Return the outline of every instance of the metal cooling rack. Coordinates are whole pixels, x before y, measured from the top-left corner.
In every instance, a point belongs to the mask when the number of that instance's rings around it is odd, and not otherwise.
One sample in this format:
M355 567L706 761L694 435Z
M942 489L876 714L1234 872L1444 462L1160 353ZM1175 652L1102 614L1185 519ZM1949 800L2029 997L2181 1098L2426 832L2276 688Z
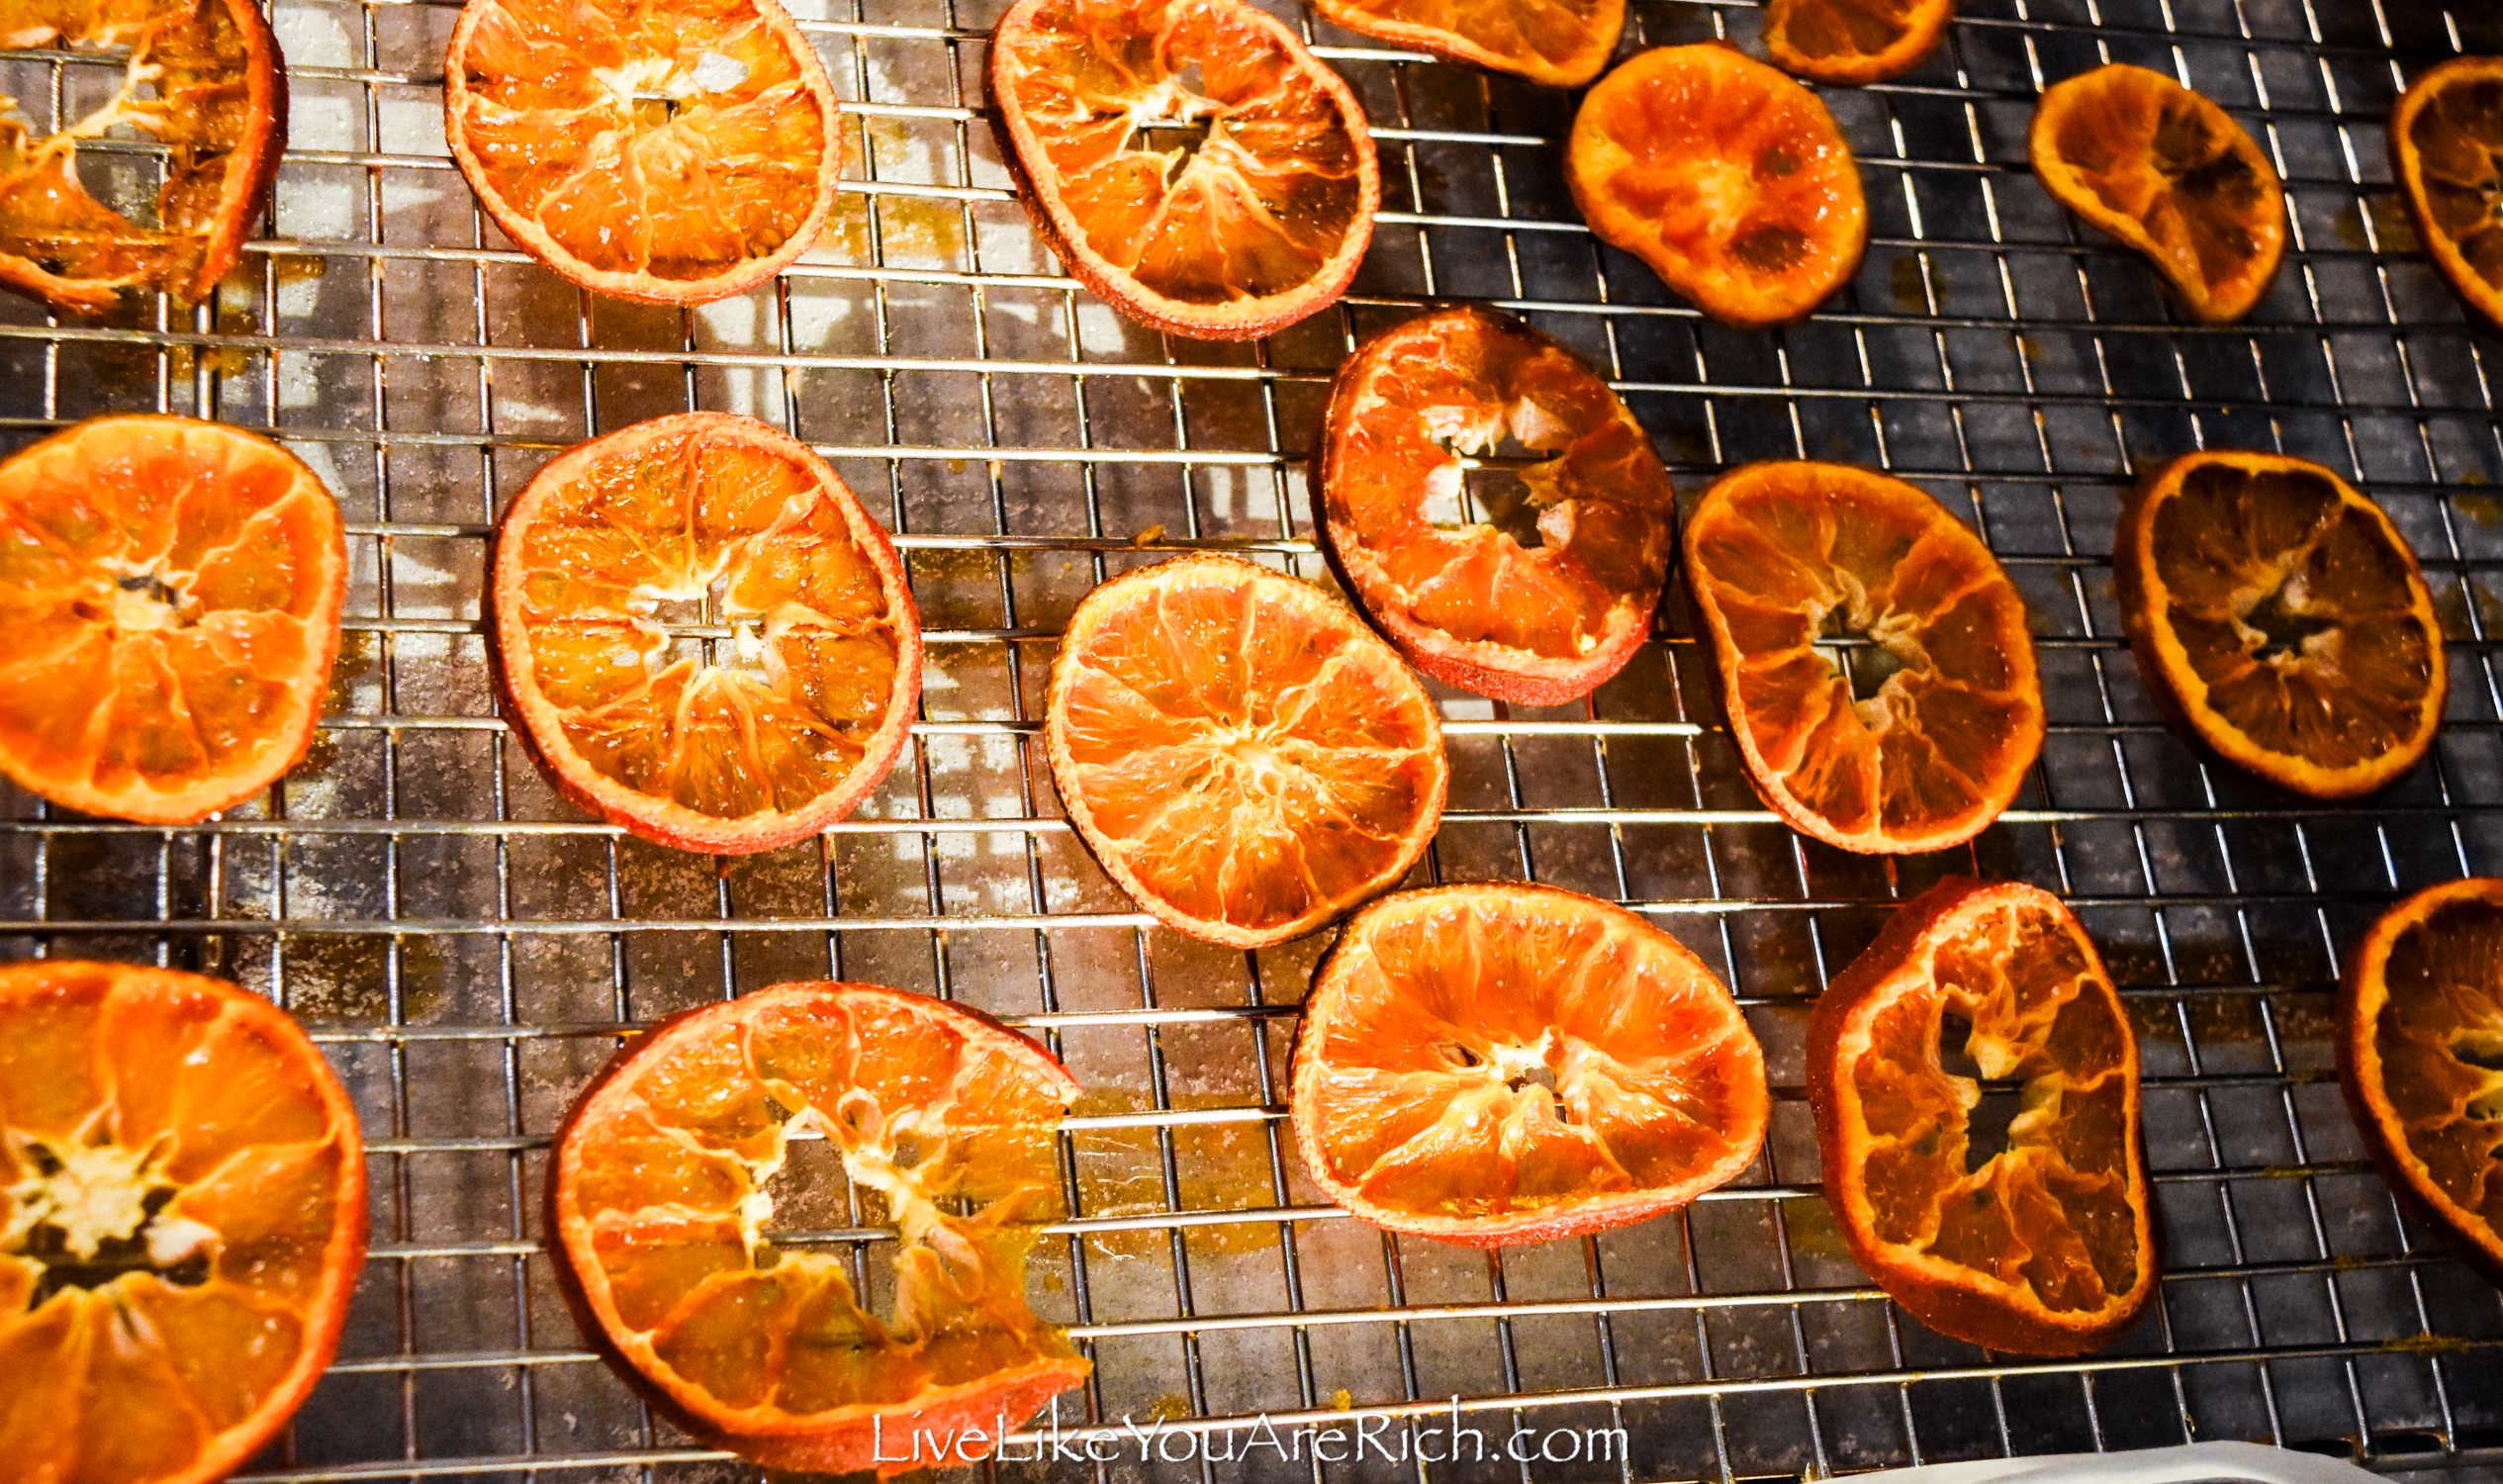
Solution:
M1629 1457L1430 1472L1546 1480L1793 1478L1950 1458L2242 1437L2354 1455L2389 1470L2490 1471L2503 1448L2503 1303L2396 1208L2363 1157L2329 1071L2337 957L2394 891L2503 865L2503 709L2490 629L2503 615L2503 436L2490 379L2503 339L2467 321L2393 212L2380 126L2402 80L2455 51L2503 48L2486 0L1969 0L1940 56L1898 85L1826 94L1864 163L1875 232L1857 283L1807 325L1776 333L1721 330L1586 233L1559 181L1571 97L1384 49L1298 16L1376 121L1388 209L1345 306L1252 347L1161 340L1075 289L1030 233L979 114L988 0L842 0L799 11L849 102L853 177L821 247L764 291L687 314L581 297L498 238L443 153L439 81L454 7L439 0L277 0L295 106L273 223L213 307L111 327L49 323L26 301L0 303L0 433L10 445L89 414L163 408L274 430L323 472L352 517L353 616L316 752L260 805L173 832L63 817L24 794L0 796L0 952L126 956L227 973L306 1017L358 1093L371 1143L376 1237L339 1362L250 1479L729 1479L746 1471L653 1421L578 1340L533 1234L547 1135L623 1026L791 976L873 978L980 1005L1046 1037L1092 1090L1067 1127L1065 1219L1036 1260L1035 1297L1097 1361L1061 1426L1432 1423L1455 1404L1467 1426L1626 1430ZM1761 1165L1680 1215L1590 1240L1483 1254L1383 1238L1320 1201L1284 1136L1284 1057L1315 942L1245 956L1152 931L1072 839L1034 746L1044 665L1077 596L1152 550L1223 546L1318 577L1301 463L1330 373L1357 335L1455 296L1500 303L1578 347L1622 386L1691 495L1716 469L1755 456L1846 457L1913 477L1982 527L2033 603L2053 727L2024 798L1970 850L1896 865L1834 853L1780 828L1746 790L1673 592L1660 638L1587 705L1532 711L1446 692L1454 804L1421 879L1535 878L1633 902L1720 967L1772 1056L1777 1115ZM922 724L884 791L820 842L727 864L649 848L557 803L496 712L479 621L486 533L500 504L558 448L688 407L756 413L823 448L898 536L932 640ZM1820 1198L1799 1055L1808 1002L1900 898L1950 870L2034 880L2076 902L2123 983L2146 1057L2148 1133L2172 1254L2161 1305L2123 1344L2079 1364L1995 1358L1909 1324L1850 1265ZM2119 637L2106 558L2119 492L2137 466L2198 445L2285 448L2349 472L2385 503L2425 558L2453 639L2454 712L2434 762L2367 807L2304 806L2203 766L2156 719ZM2107 58L2174 72L2244 118L2287 179L2292 246L2271 297L2240 326L2179 324L2138 261L2081 232L2026 175L2021 136L2042 86ZM0 62L0 87L56 118L110 78L66 53ZM1755 35L1751 7L1639 0L1628 45ZM846 1191L785 1200L795 1235L883 1259ZM1143 1466L1128 1452L1105 1475L1415 1475L1416 1465ZM143 189L157 164L139 149L116 161Z

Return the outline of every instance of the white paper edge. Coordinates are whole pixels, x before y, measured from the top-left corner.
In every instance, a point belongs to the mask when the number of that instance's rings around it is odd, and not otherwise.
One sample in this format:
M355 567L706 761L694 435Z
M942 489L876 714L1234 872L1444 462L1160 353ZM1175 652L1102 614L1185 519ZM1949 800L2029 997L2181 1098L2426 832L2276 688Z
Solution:
M2132 1451L2055 1455L1950 1463L1852 1475L1847 1484L2100 1484L2128 1480L2133 1484L2217 1484L2226 1480L2247 1484L2352 1484L2376 1477L2350 1462L2315 1454L2241 1441L2219 1441Z

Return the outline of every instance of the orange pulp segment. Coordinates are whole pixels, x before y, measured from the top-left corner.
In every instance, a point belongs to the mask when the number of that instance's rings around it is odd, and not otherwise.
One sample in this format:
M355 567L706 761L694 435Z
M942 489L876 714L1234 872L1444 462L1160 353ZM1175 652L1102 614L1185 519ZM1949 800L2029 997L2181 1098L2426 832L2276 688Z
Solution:
M536 258L581 287L653 304L691 304L718 299L761 283L807 249L831 211L845 152L836 100L817 52L776 0L676 0L670 5L616 6L562 0L469 0L455 26L446 62L446 137L465 177L501 230Z
M2186 454L2152 471L2126 500L2115 539L2115 583L2140 672L2163 706L2226 760L2279 786L2315 797L2353 797L2387 786L2420 762L2439 730L2447 688L2443 637L2427 585L2402 534L2378 507L2327 468L2291 457L2241 450Z
M1704 494L1683 536L1689 581L1711 640L1732 734L1758 792L1793 827L1847 850L1919 853L1963 843L1989 825L2013 798L2045 738L2043 701L2022 600L1985 544L1925 493L1901 481L1857 466L1802 461L1751 464L1724 476Z
M335 502L306 464L262 436L178 416L131 415L90 419L26 448L0 466L0 627L13 637L0 663L0 771L25 788L75 810L152 823L190 823L254 796L301 758L312 740L337 646L347 571L343 527Z
M1438 822L1449 780L1437 716L1422 687L1392 651L1341 603L1309 585L1231 557L1196 555L1144 567L1094 589L1073 613L1051 674L1046 729L1049 766L1071 820L1108 874L1157 918L1182 931L1232 946L1259 947L1309 932L1396 882L1422 856Z
M1756 1158L1770 1110L1762 1051L1730 993L1692 951L1629 911L1580 894L1542 886L1487 883L1396 893L1355 915L1316 974L1297 1039L1290 1110L1299 1152L1326 1193L1362 1219L1384 1229L1485 1248L1580 1235L1651 1217L1731 1180Z
M829 467L803 445L756 419L702 412L650 419L572 449L540 470L501 523L491 583L506 685L536 749L567 795L636 834L682 849L743 854L788 844L845 817L885 776L903 747L919 695L922 653L917 613L892 545Z
M2265 152L2216 103L2158 72L2116 62L2065 80L2044 92L2029 131L2029 154L2037 177L2056 200L2151 262L2197 321L2214 324L2240 320L2268 290L2279 263L2285 232L2282 185Z
M1202 338L1254 338L1314 314L1340 298L1364 254L1380 198L1379 170L1364 115L1345 83L1282 24L1241 0L1018 0L994 29L986 80L993 122L1035 226L1074 277L1125 314L1158 329Z
M229 984L186 973L114 964L45 961L0 967L0 1456L13 1480L199 1484L232 1473L285 1426L332 1357L362 1260L367 1230L361 1139L354 1110L316 1047L281 1010Z
M1703 312L1729 325L1758 327L1802 319L1851 277L1867 244L1867 209L1856 162L1830 113L1812 90L1721 44L1699 44L1650 49L1618 66L1587 93L1575 118L1566 154L1567 181L1588 225L1601 239L1632 253Z
M1876 941L1820 996L1809 1025L1808 1069L1828 1199L1857 1260L1902 1307L1936 1331L1993 1349L2038 1354L2076 1354L2110 1342L2131 1324L2152 1295L2160 1268L2140 1129L2137 1051L2122 1004L2091 941L2059 898L2026 884L1950 879L1900 908ZM1986 1081L2021 1081L2021 1103L1997 1152L1974 1148ZM1973 1069L1949 1069L1950 1054Z
M682 1014L627 1045L584 1094L558 1133L549 1204L572 1294L615 1361L693 1433L771 1467L829 1473L979 1461L1014 1424L1086 1376L1091 1366L1027 1306L1024 1271L1036 1218L1058 1207L1057 1122L1081 1089L1041 1047L996 1022L943 1002L874 985L823 981L785 984ZM866 1296L855 1289L846 1253L774 1239L775 1186L799 1138L828 1140L866 1222L895 1228L891 1265ZM946 1438L947 1457L912 1460L915 1432ZM814 1209L847 1210L838 1188L832 1200L793 1188Z

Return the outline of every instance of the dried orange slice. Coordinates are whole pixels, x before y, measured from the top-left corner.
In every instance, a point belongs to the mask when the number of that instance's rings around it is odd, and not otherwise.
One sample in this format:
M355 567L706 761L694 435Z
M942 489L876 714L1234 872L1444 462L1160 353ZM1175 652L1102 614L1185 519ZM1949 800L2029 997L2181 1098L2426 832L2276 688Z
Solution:
M302 758L313 738L338 643L347 573L343 528L335 501L306 464L267 439L229 426L178 417L136 415L90 419L35 444L0 465L0 630L12 636L0 662L0 771L23 787L70 808L149 823L189 823L253 797Z
M1667 472L1641 425L1598 374L1566 348L1510 317L1469 306L1413 319L1368 341L1339 370L1314 465L1323 550L1374 624L1413 665L1436 680L1523 705L1555 705L1585 696L1622 668L1647 633L1671 554L1674 497ZM1508 438L1541 455L1469 484L1468 456L1495 452Z
M1363 112L1342 77L1311 53L1288 28L1242 0L1019 0L996 25L985 77L991 120L1036 230L1078 281L1131 318L1156 328L1197 338L1252 339L1300 321L1338 301L1367 247L1380 195L1379 169Z
M500 229L532 256L581 288L657 305L702 303L752 289L804 252L828 219L845 159L837 101L817 53L777 0L694 0L666 5L614 6L564 0L468 0L454 29L445 65L445 114L448 144L467 181Z
M1962 843L1987 827L2013 798L2045 738L2043 701L2022 600L1987 547L1925 493L1901 481L1852 465L1774 460L1724 474L1701 499L1683 535L1689 583L1712 643L1731 730L1757 792L1793 827L1847 850L1900 853L1937 850Z
M2161 1262L2141 1138L2137 1049L2121 1001L2090 940L2060 899L2027 884L1948 879L1898 909L1875 941L1820 995L1810 1020L1807 1064L1827 1198L1856 1260L1907 1312L1938 1332L1993 1350L2050 1355L2080 1354L2118 1338L2154 1295ZM1976 1134L2004 1121L2004 1149L1976 1149ZM1986 1081L2022 1082L1993 1099Z
M39 136L0 95L0 284L80 316L102 315L127 293L161 291L188 305L206 298L233 264L263 205L285 143L287 95L282 53L255 0L45 0L15 7L0 22L0 48L43 48L122 59L126 75L111 99L54 135ZM149 226L92 195L79 170L82 140L146 140L167 149ZM127 208L136 193L106 190Z
M2239 320L2268 292L2284 245L2284 192L2272 165L2250 136L2215 103L2157 71L2115 62L2066 80L2045 91L2029 130L2029 155L2037 177L2056 200L2150 262L2196 320L2214 325Z
M1648 49L1617 67L1586 95L1575 118L1566 154L1567 183L1587 223L1601 239L1632 253L1704 313L1734 326L1770 325L1803 319L1853 275L1867 243L1867 208L1856 162L1830 112L1813 92L1775 69L1716 43Z
M2124 622L2142 677L2165 711L2224 759L2283 788L2318 798L2350 797L2384 788L2417 765L2439 730L2447 688L2443 637L2428 589L2406 540L2379 507L2325 467L2283 455L2210 450L2174 459L2144 477L2125 502L2115 538L2114 573Z
M2496 325L2503 325L2503 57L2461 56L2431 68L2406 89L2394 108L2386 131L2393 168L2425 250L2462 298Z
M1578 87L1596 78L1615 49L1622 30L1625 0L1315 0L1314 10L1326 20L1350 31L1460 61L1518 75L1548 87Z
M1858 85L1895 78L1918 65L1935 49L1955 12L1955 0L1767 0L1761 35L1773 63L1792 73L1831 85Z
M499 655L509 696L553 782L566 796L636 834L681 849L738 855L788 845L845 817L886 775L904 746L919 697L922 652L918 614L892 544L831 469L805 446L754 418L700 412L651 419L576 447L545 466L504 515L491 580Z
M1468 884L1402 892L1368 906L1350 921L1317 972L1299 1029L1292 1072L1291 1123L1306 1165L1330 1197L1374 1226L1481 1248L1589 1234L1654 1216L1733 1179L1756 1158L1771 1111L1762 1051L1730 993L1690 949L1629 911L1577 893L1528 884Z
M1255 948L1308 933L1396 882L1422 857L1437 826L1449 780L1437 716L1421 684L1348 608L1310 585L1234 558L1195 554L1136 570L1094 589L1073 612L1051 672L1045 732L1050 769L1072 823L1110 876L1151 913L1174 928L1222 944Z
M2503 1076L2495 1067L2503 1053L2503 879L2471 878L2443 883L2411 894L2380 916L2352 957L2341 984L2337 1052L2341 1084L2351 1111L2387 1182L2437 1221L2462 1254L2497 1282L2503 1282L2503 1124L2495 1118Z
M229 984L183 972L113 964L48 961L0 967L0 1453L13 1480L204 1484L236 1470L285 1426L332 1358L364 1255L367 1231L363 1148L354 1109L318 1050L281 1010Z
M1082 1382L1092 1367L1027 1306L1024 1270L1037 1217L1058 1208L1057 1122L1082 1088L1040 1047L1002 1024L950 1004L870 984L821 981L784 984L681 1014L627 1045L583 1093L556 1137L548 1197L566 1290L584 1330L635 1386L697 1437L776 1469L881 1474L977 1461L1053 1396ZM853 1288L851 1253L773 1240L778 1185L788 1200L896 1228L890 1267L864 1295ZM835 1185L814 1197L798 1171L814 1167ZM801 1140L825 1140L826 1156L806 1158Z

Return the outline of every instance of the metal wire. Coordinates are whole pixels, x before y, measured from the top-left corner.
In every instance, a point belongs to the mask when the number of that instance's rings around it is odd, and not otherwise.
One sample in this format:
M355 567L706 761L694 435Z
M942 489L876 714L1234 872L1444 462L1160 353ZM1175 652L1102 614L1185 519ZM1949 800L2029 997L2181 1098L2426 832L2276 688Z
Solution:
M1631 260L1593 243L1557 180L1572 99L1303 25L1373 115L1388 190L1367 269L1341 310L1252 347L1161 340L1078 291L1025 227L972 87L992 10L974 0L798 10L843 91L855 150L842 211L818 250L758 294L695 312L655 311L575 294L487 226L441 148L442 0L277 0L295 106L273 223L213 306L101 327L0 307L0 438L12 444L88 414L161 408L273 430L316 464L348 509L354 553L348 639L316 753L260 804L190 830L98 823L0 797L0 952L116 955L228 973L306 1017L359 1095L373 1152L376 1239L340 1361L250 1481L497 1476L723 1477L725 1460L647 1414L572 1330L537 1243L538 1159L572 1094L625 1033L677 1008L800 975L874 978L981 1005L1043 1036L1093 1088L1064 1137L1065 1219L1038 1255L1039 1299L1098 1364L1059 1426L1230 1435L1262 1413L1278 1428L1624 1428L1629 1451L1599 1464L1500 1463L1518 1478L1799 1478L1947 1458L2243 1437L2353 1455L2381 1468L2492 1472L2503 1441L2503 1304L2392 1204L2338 1105L2327 1029L2338 956L2394 891L2503 865L2503 697L2493 654L2503 450L2487 365L2503 342L2462 316L2392 213L2379 129L2399 85L2449 53L2503 47L2484 6L2304 0L1968 0L1941 57L1901 83L1827 95L1864 164L1876 232L1856 286L1801 327L1742 335L1704 323ZM1155 931L1083 857L1034 752L1042 665L1074 599L1103 576L1171 548L1235 549L1318 578L1301 464L1327 379L1355 339L1425 303L1461 297L1521 312L1600 364L1658 437L1685 489L1749 456L1848 457L1919 480L1985 532L2035 607L2053 737L2020 804L1970 850L1901 865L1839 856L1783 830L1745 789L1673 592L1658 640L1587 705L1533 712L1446 693L1454 802L1424 877L1539 879L1629 901L1706 954L1736 989L1773 1060L1776 1123L1760 1167L1675 1217L1586 1241L1480 1255L1383 1238L1319 1200L1284 1132L1283 1058L1315 944L1229 955ZM931 634L931 679L907 763L859 816L802 848L722 864L649 848L557 803L497 712L479 622L486 540L501 502L556 449L646 417L693 407L755 413L825 451L897 534ZM2108 953L2136 1020L2171 1265L2155 1317L2107 1353L2059 1363L1990 1356L1909 1324L1849 1264L1820 1198L1798 1058L1807 1005L1897 900L1948 870L2024 877L2069 895ZM2380 497L2425 557L2453 642L2454 714L2430 766L2364 808L2296 804L2202 764L2160 723L2123 653L2105 559L2119 492L2148 463L2191 446L2271 446L2329 462ZM2152 64L2216 97L2252 127L2289 185L2291 245L2274 295L2243 325L2178 324L2143 266L2078 229L2026 178L2021 131L2042 87L2102 59ZM845 1194L786 1207L787 1239L849 1250L866 1281L887 1240ZM1640 3L1628 45L1755 36L1748 5ZM93 59L27 51L0 62L0 88L57 124Z

